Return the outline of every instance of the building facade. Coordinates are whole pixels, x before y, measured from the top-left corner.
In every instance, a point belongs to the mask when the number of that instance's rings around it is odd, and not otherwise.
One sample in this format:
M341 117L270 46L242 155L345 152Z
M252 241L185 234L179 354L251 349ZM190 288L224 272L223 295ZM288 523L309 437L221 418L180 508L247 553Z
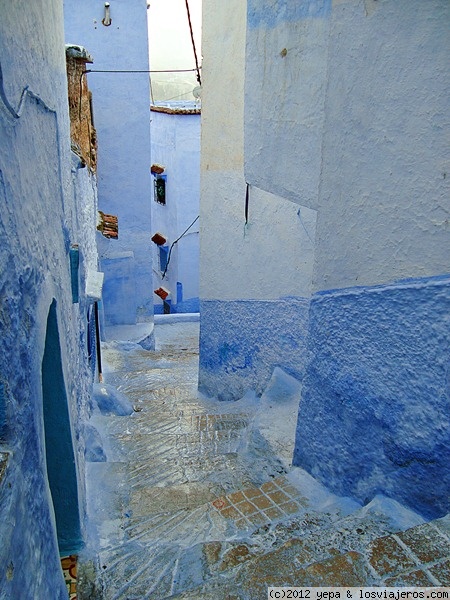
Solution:
M0 593L1 598L68 598L59 556L79 551L83 544L86 507L84 482L85 448L83 425L89 416L94 366L91 346L95 335L92 318L94 302L87 291L89 275L97 272L95 175L80 152L71 152L71 146L62 3L55 0L38 0L25 8L22 3L6 2L0 5L0 231L1 346L0 373L0 561L1 566Z
M220 398L238 399L249 386L261 391L272 368L278 365L304 382L299 411L294 464L302 466L336 492L369 501L380 491L431 517L449 512L449 457L449 289L448 163L448 41L449 3L439 0L427 3L387 0L315 0L272 2L268 0L250 0L232 7L210 0L204 6L204 36L202 164L201 305L200 387ZM222 9L234 33L233 39L215 23Z
M153 290L165 289L170 293L164 299L156 294L154 302L155 313L171 312L172 313L199 313L199 222L200 170L200 106L194 102L160 104L152 107L152 155L154 193L152 207L152 223L153 231L160 234L164 240L157 237L153 249ZM159 186L162 180L164 188L164 196L158 195Z
M103 311L105 325L122 325L145 321L152 323L153 312L151 218L152 186L150 167L150 99L147 18L147 1L139 0L110 2L108 9L103 2L93 3L88 0L64 0L65 42L84 45L95 61L87 67L91 72L86 74L93 97L94 123L98 138L98 188L99 208L104 214L116 217L118 222L118 236L99 239L100 264L105 276L103 295Z

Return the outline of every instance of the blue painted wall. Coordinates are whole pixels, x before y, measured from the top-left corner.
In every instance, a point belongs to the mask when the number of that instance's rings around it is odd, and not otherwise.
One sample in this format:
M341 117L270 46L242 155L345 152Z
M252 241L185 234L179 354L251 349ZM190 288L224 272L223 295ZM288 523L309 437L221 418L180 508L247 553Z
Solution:
M0 532L1 598L43 598L68 599L60 564L56 521L46 464L42 370L49 310L54 299L53 324L58 323L60 359L58 370L46 377L58 381L61 409L66 418L64 459L72 465L72 486L65 491L78 495L78 509L72 504L74 521L79 521L79 529L63 536L73 549L79 548L85 513L83 420L88 418L92 378L87 349L87 312L89 304L85 291L87 269L96 266L95 182L86 169L80 168L79 160L71 155L62 5L58 0L37 0L30 4L6 0L0 4L0 265L0 377L4 415L0 451L10 453L6 471L0 483ZM80 252L79 276L79 303L72 303L69 250L72 244L78 244Z
M318 193L318 219L309 340L310 360L300 405L294 463L305 467L335 490L367 501L380 491L431 517L450 511L449 488L449 302L448 155L449 126L442 115L448 113L450 4L439 0L424 3L419 0L366 0L358 5L345 1L334 4L330 22L326 97L324 107L321 175Z
M151 206L153 191L150 169L150 94L148 73L93 73L86 76L93 95L94 120L98 139L98 188L99 208L108 214L118 215L119 235L118 240L108 240L99 235L98 245L106 280L104 308L105 325L128 324L133 310L133 321L151 321L153 316ZM96 70L149 70L146 0L117 0L111 3L111 26L105 27L101 22L104 16L104 3L87 0L64 0L65 42L84 45L95 61L87 67ZM124 273L122 264L114 265L117 259L121 264L123 252L132 254L130 261L134 264ZM111 289L114 285L113 279L119 271L120 282L115 291Z
M167 240L167 249L186 230L199 214L200 178L200 122L201 116L198 112L199 106L194 102L175 102L159 103L164 108L174 110L183 110L189 114L170 114L152 110L152 138L151 143L152 163L156 163L164 166L167 179L166 192L166 205L152 201L152 224L154 232L159 231ZM163 281L162 274L165 267L158 258L159 247L153 247L153 290L162 286L170 292L171 312L199 312L199 221L188 232L172 249L169 266ZM154 299L155 313L163 313L163 302L155 295ZM182 297L179 299L178 282L182 284Z
M310 311L309 350L312 357L307 369L299 412L294 464L303 466L337 493L349 494L366 503L378 493L385 493L429 517L440 516L450 511L450 356L450 278L433 278L387 286L365 287L319 293L312 298Z
M236 400L252 389L261 394L270 379L274 368L278 366L294 377L302 379L306 348L308 300L300 298L288 298L275 301L253 301L249 300L235 301L201 301L200 312L200 361L199 390L211 396L216 396L220 400Z

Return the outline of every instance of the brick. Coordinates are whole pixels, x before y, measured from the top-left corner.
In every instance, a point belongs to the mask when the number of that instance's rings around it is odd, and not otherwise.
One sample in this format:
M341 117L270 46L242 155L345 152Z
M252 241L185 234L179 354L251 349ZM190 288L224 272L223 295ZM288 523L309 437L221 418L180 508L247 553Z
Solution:
M230 504L225 496L220 498L218 498L212 502L212 504L216 509L221 510L225 508L230 507Z
M210 566L215 564L219 561L222 545L220 542L209 542L204 544L202 550L203 550L203 554L207 564Z
M416 566L415 562L407 555L405 551L393 537L388 536L376 539L369 545L367 551L370 564L380 576L384 576L407 570Z
M423 524L399 533L397 535L419 559L423 563L428 563L446 557L450 555L450 541L428 524Z

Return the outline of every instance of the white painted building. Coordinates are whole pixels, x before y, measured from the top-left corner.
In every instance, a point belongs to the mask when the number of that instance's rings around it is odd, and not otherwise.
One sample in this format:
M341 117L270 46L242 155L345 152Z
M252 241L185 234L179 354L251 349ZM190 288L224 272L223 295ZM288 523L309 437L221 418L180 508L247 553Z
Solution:
M449 278L449 181L448 74L450 5L444 0L366 0L356 3L350 0L256 0L223 2L204 0L201 226L201 292L200 389L220 399L238 399L251 387L260 392L277 365L304 382L293 463L304 467L335 491L368 501L380 490L431 517L448 511L450 391L448 381L450 287Z

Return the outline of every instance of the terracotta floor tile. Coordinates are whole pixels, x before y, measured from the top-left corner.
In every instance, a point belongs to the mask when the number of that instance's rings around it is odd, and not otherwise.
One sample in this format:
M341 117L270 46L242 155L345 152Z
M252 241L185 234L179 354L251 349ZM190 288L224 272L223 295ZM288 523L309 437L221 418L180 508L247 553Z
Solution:
M315 587L328 586L332 587L337 586L352 587L365 585L368 579L368 574L364 559L361 554L352 551L312 565L302 570L305 574L310 586Z
M227 497L232 504L236 504L245 500L247 500L246 499L241 491L239 491L228 495Z
M227 498L225 497L220 497L213 501L212 504L216 509L221 510L230 506L230 504Z
M300 507L296 502L292 501L289 502L284 504L279 505L279 508L284 512L289 515L295 514L299 511Z
M241 514L233 507L231 506L226 508L225 508L220 511L222 516L226 518L231 518L229 519L237 520L241 518Z
M393 574L413 568L416 564L406 553L404 550L393 537L387 536L375 540L370 544L367 550L369 562L378 574L382 577L388 575Z
M276 491L278 489L276 485L272 482L268 481L261 486L261 490L265 493L272 491Z
M265 496L260 496L253 498L252 499L252 503L260 509L266 509L270 508L274 506L270 499Z
M397 575L389 578L385 580L385 585L388 587L400 587L407 586L424 587L434 585L425 572L419 569L409 573Z
M450 559L447 559L442 562L435 565L429 568L430 573L439 581L442 586L450 586Z
M272 508L268 508L263 511L266 516L271 520L277 519L285 515L284 514L278 507L270 507Z
M423 563L431 562L450 555L450 543L447 538L428 524L423 524L399 533L397 535L419 559Z
M256 525L258 526L270 522L270 518L269 520L263 513L258 512L248 516L248 519L253 523L251 524Z
M290 501L290 497L280 490L276 491L273 491L267 492L267 496L276 504L281 504Z
M241 502L235 505L236 509L240 511L243 515L247 516L257 512L258 509L252 504L248 501L246 500L243 502Z
M257 488L249 488L245 490L243 490L243 493L248 499L253 500L251 499L257 496L261 496L262 494L261 490Z

